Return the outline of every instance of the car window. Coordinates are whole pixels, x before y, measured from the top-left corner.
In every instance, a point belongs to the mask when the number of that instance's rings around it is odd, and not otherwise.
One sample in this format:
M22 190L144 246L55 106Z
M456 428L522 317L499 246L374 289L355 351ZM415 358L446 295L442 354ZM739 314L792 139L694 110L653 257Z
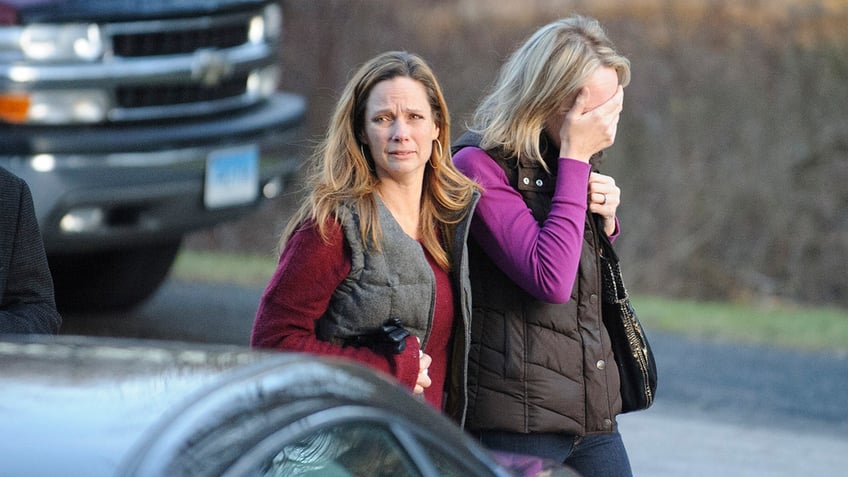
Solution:
M322 429L283 447L264 467L262 473L263 477L417 477L421 476L408 456L389 429L369 421L367 425L363 423L345 423Z
M427 440L420 440L419 443L427 454L430 461L436 469L439 477L465 477L470 475L468 465L458 460L452 455Z

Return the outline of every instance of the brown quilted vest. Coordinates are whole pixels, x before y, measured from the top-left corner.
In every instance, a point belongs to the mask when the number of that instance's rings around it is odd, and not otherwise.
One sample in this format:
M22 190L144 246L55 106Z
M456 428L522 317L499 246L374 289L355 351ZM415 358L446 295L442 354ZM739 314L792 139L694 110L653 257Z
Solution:
M582 435L610 432L615 428L615 416L620 412L619 379L608 336L601 317L600 280L595 226L588 212L577 279L569 301L563 304L551 304L536 299L519 287L494 264L472 238L468 240L473 304L468 386L468 409L466 427L471 431L496 430L525 433L536 432L555 432ZM544 157L552 173L532 161L517 162L496 150L486 151L504 171L511 185L517 189L539 223L543 223L550 210L554 190L558 151L552 147ZM479 144L479 138L466 132L454 145L454 151ZM548 142L542 137L542 146Z

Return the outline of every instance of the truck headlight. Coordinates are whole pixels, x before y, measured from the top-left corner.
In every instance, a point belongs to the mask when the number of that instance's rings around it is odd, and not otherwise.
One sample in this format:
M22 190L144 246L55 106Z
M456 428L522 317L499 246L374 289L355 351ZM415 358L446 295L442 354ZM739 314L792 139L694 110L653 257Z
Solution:
M278 4L270 4L263 9L262 14L252 18L250 22L248 36L251 43L274 42L278 40L281 35L282 29L282 12Z
M110 102L106 93L99 90L62 90L60 91L40 91L23 94L12 94L0 95L0 119L14 123L43 124L67 124L96 123L105 120L110 106Z
M103 226L104 218L104 211L99 207L78 207L69 211L60 219L59 226L61 231L65 233L78 233L91 232Z
M100 58L103 53L103 42L99 27L94 24L79 24L57 25L35 24L24 28L20 36L20 48L28 59L39 61L92 61Z
M252 97L259 97L266 98L271 96L276 92L279 80L279 67L276 65L271 65L251 72L247 81L247 92Z

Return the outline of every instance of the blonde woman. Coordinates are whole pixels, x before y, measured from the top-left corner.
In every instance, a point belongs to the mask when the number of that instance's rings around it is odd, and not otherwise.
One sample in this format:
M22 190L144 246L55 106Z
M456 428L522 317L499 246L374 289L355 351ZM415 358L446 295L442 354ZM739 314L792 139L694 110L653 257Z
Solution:
M621 193L612 178L592 171L589 160L614 143L624 90L630 79L629 60L618 54L597 21L577 15L543 26L512 54L476 112L468 132L455 143L455 163L465 174L479 182L483 192L472 221L469 249L473 303L472 342L469 364L467 429L493 449L550 458L574 468L583 476L631 476L629 460L616 426L616 416L620 411L619 378L606 329L602 323L598 247L600 234L618 235L616 213Z

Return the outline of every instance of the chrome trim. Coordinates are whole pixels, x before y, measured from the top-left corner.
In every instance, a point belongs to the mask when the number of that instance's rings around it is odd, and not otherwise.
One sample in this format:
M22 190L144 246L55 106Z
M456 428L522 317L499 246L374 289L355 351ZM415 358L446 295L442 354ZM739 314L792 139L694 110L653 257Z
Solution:
M107 23L102 25L102 31L109 36L124 34L138 34L209 28L228 24L249 23L250 19L256 16L261 16L263 12L262 8L248 12L240 12L223 15L205 16L193 18L165 19L148 20L128 22Z
M189 54L159 57L141 57L111 60L106 62L85 64L24 64L0 65L0 80L17 76L14 72L26 71L27 83L55 83L55 86L70 85L83 82L88 85L95 84L107 86L119 83L125 83L129 80L133 83L143 83L152 81L179 80L191 81L196 52ZM232 65L234 72L243 71L272 63L275 52L269 45L249 44L226 50L217 50L217 54Z
M100 154L78 154L74 155L62 154L57 159L52 170L76 170L91 169L100 171L106 168L133 168L170 167L196 163L204 164L209 153L232 145L217 145L217 146L174 149L159 151ZM37 170L33 165L33 161L39 156L31 157L13 157L12 162ZM255 141L236 144L241 146L255 145Z

